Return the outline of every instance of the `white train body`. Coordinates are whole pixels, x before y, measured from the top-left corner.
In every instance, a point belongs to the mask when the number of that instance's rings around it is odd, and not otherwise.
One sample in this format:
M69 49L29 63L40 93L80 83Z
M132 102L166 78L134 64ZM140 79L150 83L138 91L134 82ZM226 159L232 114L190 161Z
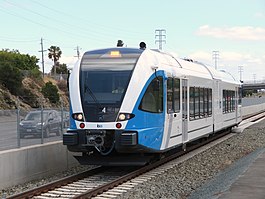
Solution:
M147 154L162 153L176 147L183 146L190 142L228 128L238 125L241 121L241 106L239 102L240 95L239 91L240 85L231 75L214 69L203 64L178 58L174 55L148 49L144 50L129 48L110 48L86 52L80 62L76 64L70 76L69 87L71 110L70 128L63 136L64 143L70 151L83 152L83 158L91 158L85 154L92 152L99 156L118 156L122 154Z

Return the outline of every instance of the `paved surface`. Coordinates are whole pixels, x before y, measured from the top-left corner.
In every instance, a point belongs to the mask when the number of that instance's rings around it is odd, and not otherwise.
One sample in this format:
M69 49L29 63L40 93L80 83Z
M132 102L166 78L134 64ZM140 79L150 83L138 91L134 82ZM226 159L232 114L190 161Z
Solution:
M250 166L245 173L242 174L232 185L229 190L220 196L219 199L265 199L265 152L263 152Z

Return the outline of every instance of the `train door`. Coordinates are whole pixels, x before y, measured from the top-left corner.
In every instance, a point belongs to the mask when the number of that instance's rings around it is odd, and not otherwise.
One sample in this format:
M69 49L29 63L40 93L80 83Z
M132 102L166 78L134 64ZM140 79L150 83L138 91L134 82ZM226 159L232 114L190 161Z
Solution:
M182 79L182 141L185 145L186 142L188 142L188 99L187 95L188 97L187 86L188 88L187 82L188 84L187 79Z
M167 104L166 125L167 139L165 144L165 148L181 144L182 140L181 139L181 123L180 102L180 80L179 78L175 78L169 77L167 80Z

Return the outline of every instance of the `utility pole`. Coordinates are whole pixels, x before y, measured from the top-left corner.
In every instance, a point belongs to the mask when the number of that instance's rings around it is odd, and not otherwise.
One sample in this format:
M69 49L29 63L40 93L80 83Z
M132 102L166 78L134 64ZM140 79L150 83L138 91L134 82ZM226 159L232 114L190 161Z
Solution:
M219 51L212 51L212 57L215 62L215 69L217 69L217 61L219 58Z
M41 37L41 44L40 42L41 46L41 50L39 52L43 53L42 54L42 65L43 79L44 77L44 52L48 50L43 50L43 40Z
M77 57L79 60L80 56L80 51L81 47L80 49L78 45L76 48L77 49L73 49L76 50L77 54L78 55L74 57Z
M243 73L243 66L238 66L238 70L240 75L240 82L243 83L242 75Z
M155 33L155 45L158 41L159 45L159 50L162 50L162 43L166 43L166 37L165 33L166 35L166 30L164 29L157 29L156 28ZM158 36L158 39L156 39L157 38Z

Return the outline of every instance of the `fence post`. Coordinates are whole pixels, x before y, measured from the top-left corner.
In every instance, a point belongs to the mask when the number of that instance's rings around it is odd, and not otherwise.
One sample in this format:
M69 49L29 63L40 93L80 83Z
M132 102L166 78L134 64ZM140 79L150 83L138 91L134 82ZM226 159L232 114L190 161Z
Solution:
M60 98L61 104L61 138L63 134L64 124L64 119L63 106L63 102L62 98Z
M20 102L18 96L17 99L16 103L17 111L17 146L19 149L21 145L20 140Z
M41 97L40 101L41 99L41 104L40 102L41 106L41 144L45 143L44 142L43 126L43 103L44 99Z

